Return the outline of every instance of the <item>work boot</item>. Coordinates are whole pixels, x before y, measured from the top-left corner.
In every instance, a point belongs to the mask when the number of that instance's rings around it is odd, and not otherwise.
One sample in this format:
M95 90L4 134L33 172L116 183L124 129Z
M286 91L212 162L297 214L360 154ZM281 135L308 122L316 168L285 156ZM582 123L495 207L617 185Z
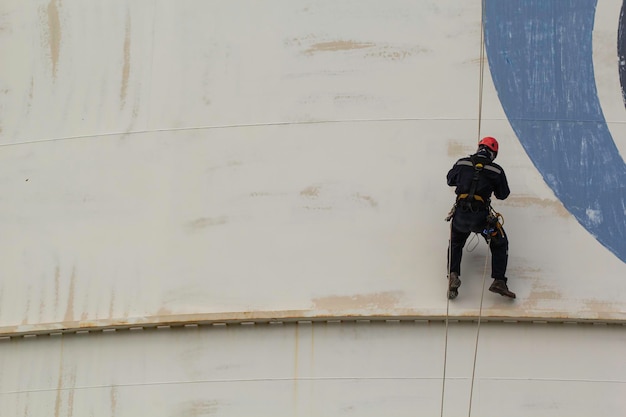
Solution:
M494 281L489 288L489 291L514 299L516 298L516 294L509 290L507 285L505 281L500 279L495 279Z
M449 300L455 299L458 295L458 289L461 285L461 281L457 272L450 272L449 277L449 282L448 291L447 295Z

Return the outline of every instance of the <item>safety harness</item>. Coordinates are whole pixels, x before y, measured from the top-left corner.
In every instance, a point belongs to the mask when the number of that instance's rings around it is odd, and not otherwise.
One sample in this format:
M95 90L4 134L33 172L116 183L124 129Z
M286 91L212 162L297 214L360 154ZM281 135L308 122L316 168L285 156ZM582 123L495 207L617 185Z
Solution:
M485 169L493 168L494 170L501 171L496 168L488 164L486 165L479 161L477 157L472 156L469 161L459 161L458 165L469 165L474 167L474 173L469 193L461 194L457 197L457 203L461 202L465 203L465 206L473 211L477 211L477 206L474 202L480 202L482 207L490 208L490 202L485 200L482 196L475 194L478 182L481 172Z
M477 211L484 208L488 211L486 228L481 233L488 239L494 237L500 234L504 236L502 226L504 222L503 216L492 208L489 199L485 200L482 196L476 194L477 186L481 172L485 169L501 174L501 170L494 166L487 163L480 162L476 156L472 155L469 160L462 160L457 162L458 165L465 165L474 167L474 173L469 192L458 195L456 201L445 220L449 221L453 218L457 208L462 203L465 210Z

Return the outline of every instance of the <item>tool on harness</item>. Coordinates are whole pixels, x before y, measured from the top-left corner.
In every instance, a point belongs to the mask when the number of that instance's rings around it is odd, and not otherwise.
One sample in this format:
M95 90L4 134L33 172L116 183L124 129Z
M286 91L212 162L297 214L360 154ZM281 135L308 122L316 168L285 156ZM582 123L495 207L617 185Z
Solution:
M487 220L485 228L481 233L488 239L494 238L498 236L504 236L503 227L504 220L502 215L494 211L490 206L490 212L487 217Z
M486 237L490 238L497 235L498 231L497 228L498 222L497 217L495 217L491 212L487 217L485 229L483 229L482 234Z

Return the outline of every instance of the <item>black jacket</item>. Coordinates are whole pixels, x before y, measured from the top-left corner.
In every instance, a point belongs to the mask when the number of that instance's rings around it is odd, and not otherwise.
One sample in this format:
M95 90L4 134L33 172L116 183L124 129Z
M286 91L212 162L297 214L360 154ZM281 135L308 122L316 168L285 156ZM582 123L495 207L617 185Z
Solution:
M447 185L456 187L455 193L458 195L469 193L472 185L475 170L472 159L482 163L484 167L480 173L475 192L475 195L481 196L488 203L492 194L498 199L502 200L507 198L510 193L510 191L504 170L499 165L489 161L489 159L477 155L473 155L458 160L447 174Z

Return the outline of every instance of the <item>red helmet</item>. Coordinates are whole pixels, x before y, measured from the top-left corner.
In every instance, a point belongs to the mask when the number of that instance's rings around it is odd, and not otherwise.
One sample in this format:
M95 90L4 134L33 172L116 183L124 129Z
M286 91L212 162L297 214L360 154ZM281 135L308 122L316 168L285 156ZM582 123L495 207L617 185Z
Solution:
M479 145L479 146L483 145L485 146L497 154L499 146L497 141L495 138L491 137L485 137L480 140Z

